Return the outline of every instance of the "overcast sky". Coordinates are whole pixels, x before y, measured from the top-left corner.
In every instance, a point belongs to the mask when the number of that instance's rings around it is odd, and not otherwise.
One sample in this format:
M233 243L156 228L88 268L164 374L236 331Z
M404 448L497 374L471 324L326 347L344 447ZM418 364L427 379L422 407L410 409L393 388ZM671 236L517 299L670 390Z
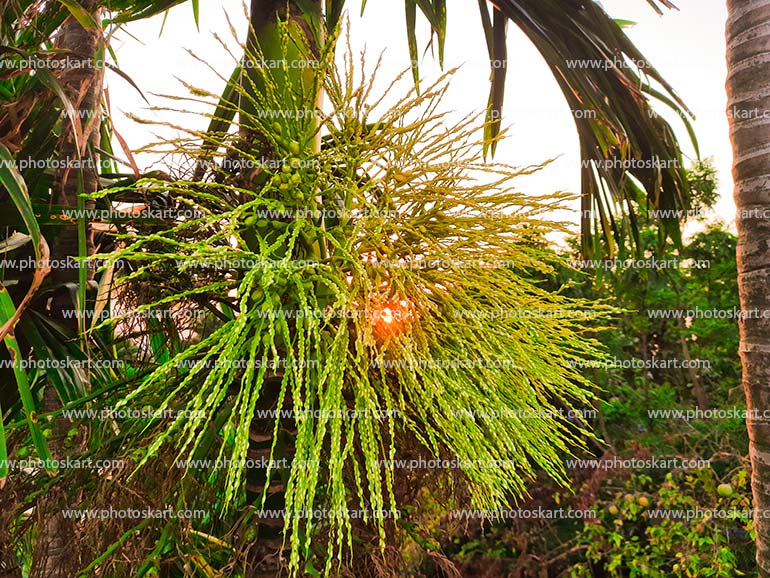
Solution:
M626 33L677 91L697 117L694 124L702 156L713 156L719 173L721 198L714 216L732 224L734 216L730 170L731 154L726 116L724 36L726 9L723 0L679 0L680 10L658 16L644 0L603 0L602 4L612 16L637 22ZM510 126L509 137L498 149L498 160L517 165L537 164L554 157L556 161L535 175L520 179L520 189L533 193L579 190L579 161L577 136L570 112L552 76L535 49L515 27L510 27L508 76L503 124ZM233 68L233 60L213 38L214 31L227 40L232 37L224 13L228 13L241 38L245 32L243 6L240 0L207 1L201 3L200 31L196 30L189 2L172 10L160 35L162 17L133 24L126 29L134 38L120 32L114 44L121 68L137 82L153 105L165 105L163 100L149 93L185 94L185 89L174 79L175 75L218 94L224 83L184 51L189 48L226 77ZM471 0L448 1L448 27L445 69L461 65L443 107L462 115L485 107L488 94L489 65L476 2ZM359 17L360 0L348 0L353 50L366 49L371 64L382 51L384 59L380 79L384 84L408 65L409 58L405 35L403 3L393 0L369 0L363 17ZM108 81L117 127L133 149L152 140L152 132L171 135L175 132L137 124L119 114L121 110L136 112L145 117L189 126L190 121L202 127L207 123L179 115L142 112L146 105L128 84L113 74ZM425 58L421 71L426 80L436 77L440 70L429 53ZM680 121L674 116L669 118L683 143L690 143ZM422 48L428 40L426 23L420 41ZM692 157L691 146L684 149Z

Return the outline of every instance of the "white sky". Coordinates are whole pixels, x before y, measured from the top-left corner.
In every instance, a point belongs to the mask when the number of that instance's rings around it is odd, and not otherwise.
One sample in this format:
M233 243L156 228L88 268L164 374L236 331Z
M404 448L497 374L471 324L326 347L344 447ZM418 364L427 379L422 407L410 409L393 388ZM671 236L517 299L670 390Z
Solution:
M603 5L613 17L636 21L637 25L626 31L642 52L677 91L697 117L694 125L703 157L713 156L719 173L721 198L714 215L732 225L735 212L732 199L731 154L726 115L724 36L726 13L724 0L678 0L680 11L668 11L660 18L644 0L603 0ZM497 160L520 166L538 164L550 158L559 158L542 171L519 181L520 189L537 195L559 190L579 192L579 145L570 112L547 67L523 34L511 25L509 29L509 61L503 124L510 126L509 138L498 147ZM184 51L188 48L207 61L226 78L233 69L233 61L211 35L215 32L228 41L231 36L224 12L228 12L242 39L246 27L241 0L205 1L201 3L200 31L196 30L189 2L172 10L160 35L162 17L132 24L127 29L135 39L121 32L113 43L121 69L137 82L153 105L168 105L150 93L185 95L186 89L175 80L175 76L219 94L225 83ZM445 69L461 65L443 107L461 114L478 111L487 104L489 65L476 1L449 0L448 5L448 26ZM351 19L351 43L356 52L366 48L370 65L384 51L380 80L383 84L409 65L402 1L398 0L369 0L363 18L359 18L360 0L348 0L348 13ZM143 111L147 105L125 81L110 73L108 80L117 129L134 149L152 140L159 127L142 126L121 116L120 111L131 111L148 118L173 122L189 126L191 118ZM429 52L420 71L426 80L434 79L440 70ZM676 115L668 117L684 144L690 140ZM428 39L426 23L419 39L421 52ZM191 119L202 128L207 123L202 119ZM150 158L143 158L139 165L144 169ZM691 147L684 150L692 156Z

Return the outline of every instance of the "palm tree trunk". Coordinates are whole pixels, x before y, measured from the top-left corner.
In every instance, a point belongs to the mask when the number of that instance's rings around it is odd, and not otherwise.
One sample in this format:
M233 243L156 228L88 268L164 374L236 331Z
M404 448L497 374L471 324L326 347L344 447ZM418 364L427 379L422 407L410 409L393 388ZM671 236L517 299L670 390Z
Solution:
M767 29L770 24L770 3L728 0L727 43L728 76L727 81L728 111L740 111L742 114L728 114L734 154L733 168L734 194L737 210L738 244L737 248L738 280L741 307L744 312L759 311L759 315L744 315L740 322L740 352L743 369L743 383L749 414L747 425L750 443L749 450L752 469L752 486L755 513L754 520L757 550L756 558L760 577L770 577L770 520L760 514L770 512L770 422L752 417L751 410L764 411L770 408L770 320L764 316L770 307L770 222L762 212L770 209L770 125L764 117L770 108L770 46Z
M298 2L291 0L252 0L250 28L246 44L246 58L252 58L259 54L265 61L278 61L284 58L319 58L322 39L315 36L307 21L308 16ZM280 121L287 125L298 120L290 114L298 106L314 111L324 95L313 91L313 67L290 68L284 72L280 67L269 68L273 81L278 85L280 93L286 96L285 114ZM274 419L255 419L250 426L249 455L251 459L270 458L292 462L297 431L291 419L281 419L278 439L273 443ZM284 554L283 517L267 518L258 521L259 538L254 550L255 565L252 569L256 577L280 576L285 564ZM260 503L262 494L266 493L264 509L282 510L285 506L285 485L288 480L288 470L276 471L269 478L267 469L254 468L247 472L247 497L256 503ZM239 132L243 143L253 156L267 156L275 151L256 150L264 146L264 139L252 122L257 116L253 99L242 95L240 106ZM284 400L284 407L278 407L282 371L263 384L258 409L282 410L294 406L290 400ZM295 32L300 31L309 53L305 53L302 48L285 53L280 38L279 21L288 22ZM243 92L265 90L261 67L245 67L241 86ZM314 4L304 4L321 14L321 0L314 0ZM320 149L320 133L312 145L317 153ZM302 95L297 94L298 87L304 88ZM294 92L295 101L291 97L290 92Z
M103 86L103 64L96 61L100 45L103 41L101 26L85 29L73 16L62 25L56 48L70 53L70 59L82 61L82 65L66 68L59 79L65 93L73 104L78 118L64 120L58 148L58 163L53 186L56 205L68 209L77 209L78 192L93 193L98 189L98 155L96 151L100 143L101 105ZM56 285L67 283L78 284L80 273L71 258L79 256L78 239L78 228L76 224L62 225L53 243L51 254L52 264L51 279ZM69 290L58 291L51 305L51 316L75 332L78 328L77 317L73 315L65 315L64 311L75 309ZM80 1L84 9L92 13L96 22L101 22L100 9L95 9L96 0ZM86 228L86 243L88 254L94 253L93 240L87 223ZM86 208L93 208L93 201L86 201ZM71 265L62 267L63 262Z
M101 102L103 86L103 64L96 61L103 35L100 24L87 29L71 16L62 25L56 45L71 61L79 60L81 65L64 68L58 80L77 113L76 118L64 117L57 152L57 164L53 188L56 205L68 209L77 209L79 192L92 193L98 189L98 157L96 150L100 143ZM72 570L67 563L69 536L67 530L67 522L60 512L42 512L41 528L36 545L35 565L41 578L72 576ZM79 234L77 224L62 225L52 246L51 258L52 262L51 279L56 285L68 284L77 286L80 280L79 271L72 258L79 255ZM50 315L76 335L79 327L78 316L66 313L78 310L68 289L62 287L55 293L50 306ZM55 459L62 459L62 443L70 424L62 418L54 419L49 446ZM60 401L55 390L49 386L44 393L43 411L47 413L60 409ZM92 15L96 24L102 21L96 0L81 0L80 5ZM93 244L86 224L86 247L89 254L93 253ZM86 203L87 208L93 207L92 203Z

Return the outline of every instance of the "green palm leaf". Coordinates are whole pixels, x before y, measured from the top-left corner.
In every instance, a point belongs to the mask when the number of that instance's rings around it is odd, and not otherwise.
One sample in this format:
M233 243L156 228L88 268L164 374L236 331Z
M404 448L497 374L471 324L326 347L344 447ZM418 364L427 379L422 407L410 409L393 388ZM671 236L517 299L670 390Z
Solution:
M629 236L637 242L636 214L640 209L661 210L659 221L664 236L680 242L679 214L683 216L689 207L689 188L678 141L671 127L653 111L648 95L674 110L682 117L697 152L697 143L688 120L692 115L667 81L652 67L624 33L621 26L592 1L536 0L525 1L505 0L479 0L482 25L492 66L492 74L484 144L493 154L499 130L506 74L506 22L511 21L524 32L542 55L557 81L573 114L580 139L583 202L581 215L582 247L584 254L595 253L598 246L592 240L596 234L605 241L603 251L609 253L624 249L621 242ZM416 45L412 13L414 4L419 6L442 45L446 34L446 15L438 16L444 3L412 0L406 0L410 57L415 61ZM670 1L647 0L659 14L662 8L676 8ZM659 92L650 86L652 80L663 88ZM417 79L417 68L413 62L413 71Z

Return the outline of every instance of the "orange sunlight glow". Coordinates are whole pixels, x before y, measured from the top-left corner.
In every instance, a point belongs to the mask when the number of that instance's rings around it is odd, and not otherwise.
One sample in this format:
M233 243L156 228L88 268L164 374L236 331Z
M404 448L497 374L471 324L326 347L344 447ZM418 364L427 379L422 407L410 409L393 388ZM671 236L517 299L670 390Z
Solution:
M388 299L381 302L369 310L369 317L376 335L380 337L387 337L402 333L407 329L409 324L414 318L413 304L409 300L403 299L397 301Z

